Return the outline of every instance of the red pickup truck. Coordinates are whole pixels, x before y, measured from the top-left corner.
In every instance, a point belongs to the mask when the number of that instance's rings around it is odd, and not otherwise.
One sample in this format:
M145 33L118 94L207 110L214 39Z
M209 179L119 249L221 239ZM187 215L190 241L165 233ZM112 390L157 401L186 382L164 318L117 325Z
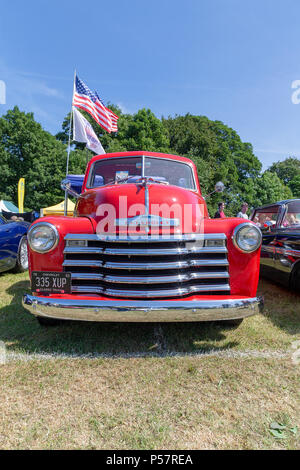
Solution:
M137 322L200 321L223 320L239 323L243 318L257 313L262 308L262 299L256 296L259 273L260 251L262 236L259 228L252 222L237 218L210 219L205 201L202 195L195 165L190 159L174 155L142 151L107 154L93 157L88 165L81 189L77 194L66 179L61 186L77 199L74 217L52 216L41 218L32 224L28 232L29 268L33 295L23 295L23 305L44 325L54 324L58 320Z

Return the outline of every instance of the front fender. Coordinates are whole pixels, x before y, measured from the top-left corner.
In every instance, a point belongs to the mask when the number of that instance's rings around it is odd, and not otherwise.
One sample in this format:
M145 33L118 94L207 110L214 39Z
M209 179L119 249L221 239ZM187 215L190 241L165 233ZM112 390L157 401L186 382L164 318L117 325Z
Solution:
M49 216L47 217L40 218L31 225L31 228L38 223L45 222L50 223L56 227L59 233L59 241L56 247L51 251L44 254L41 254L34 251L28 246L29 262L29 273L31 277L31 271L63 271L64 247L65 243L63 238L69 233L78 233L90 234L94 233L93 225L88 217L79 217Z
M237 218L227 218L223 219L219 219L212 219L206 220L204 225L206 233L225 233L227 238L227 243L230 279L230 289L231 295L242 295L252 297L256 295L259 277L260 263L260 248L256 251L252 253L242 253L235 247L232 238L235 227L245 222L245 219Z

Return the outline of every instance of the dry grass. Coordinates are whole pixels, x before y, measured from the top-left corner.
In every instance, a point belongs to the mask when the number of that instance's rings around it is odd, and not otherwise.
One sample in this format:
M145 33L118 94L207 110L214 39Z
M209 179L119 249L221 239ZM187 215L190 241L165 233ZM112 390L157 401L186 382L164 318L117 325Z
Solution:
M297 448L297 437L288 430L286 439L277 440L270 435L269 426L272 421L284 422L291 428L300 425L297 406L297 370L289 361L251 359L183 358L151 359L63 360L12 364L1 367L0 418L0 447L5 449L44 448L58 449L62 448L141 449L231 449Z
M300 339L300 297L265 281L261 282L260 290L266 297L266 315L249 318L237 329L231 329L219 324L164 324L159 331L157 326L140 324L98 324L72 323L49 329L41 328L34 319L23 310L20 302L22 293L29 287L27 274L15 275L0 275L0 340L4 341L9 352L34 353L59 353L79 355L95 353L121 356L116 358L13 361L0 366L0 449L48 448L53 449L238 449L299 449L299 366L293 363L290 356L292 342ZM280 352L282 359L208 357L196 354L202 351L208 352L212 350L241 353L245 351ZM269 427L273 420L287 425L283 440L270 435ZM138 358L131 357L138 353L146 356ZM164 357L154 356L162 350ZM291 430L297 426L298 430L295 435ZM179 353L179 357L170 357L175 352ZM186 356L179 352L191 354Z

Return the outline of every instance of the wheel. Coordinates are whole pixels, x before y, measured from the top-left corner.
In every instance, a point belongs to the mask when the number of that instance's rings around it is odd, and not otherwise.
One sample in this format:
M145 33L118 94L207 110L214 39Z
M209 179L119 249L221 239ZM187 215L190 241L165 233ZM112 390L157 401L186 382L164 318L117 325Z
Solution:
M295 291L299 293L300 291L300 267L298 267L292 274L291 284L291 288Z
M40 325L43 326L56 326L60 324L60 320L52 319L53 318L39 317L38 315L37 319Z
M16 264L14 270L14 272L19 273L23 272L27 270L28 270L28 253L27 240L26 236L23 236L20 241L18 249L17 259Z

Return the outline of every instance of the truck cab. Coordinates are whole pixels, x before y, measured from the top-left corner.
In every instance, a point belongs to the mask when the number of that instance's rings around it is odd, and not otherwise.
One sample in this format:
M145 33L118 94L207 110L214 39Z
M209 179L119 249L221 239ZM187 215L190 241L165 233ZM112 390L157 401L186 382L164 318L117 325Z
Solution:
M74 217L61 216L41 218L32 224L28 232L29 266L33 293L24 295L22 304L44 324L51 324L58 320L64 320L135 322L202 321L223 320L239 322L245 317L259 312L262 306L262 299L256 296L259 273L261 230L252 222L237 218L211 219L201 190L195 165L191 160L181 156L143 151L106 154L93 157L87 167L82 186L77 193L66 180L62 187L77 199Z

